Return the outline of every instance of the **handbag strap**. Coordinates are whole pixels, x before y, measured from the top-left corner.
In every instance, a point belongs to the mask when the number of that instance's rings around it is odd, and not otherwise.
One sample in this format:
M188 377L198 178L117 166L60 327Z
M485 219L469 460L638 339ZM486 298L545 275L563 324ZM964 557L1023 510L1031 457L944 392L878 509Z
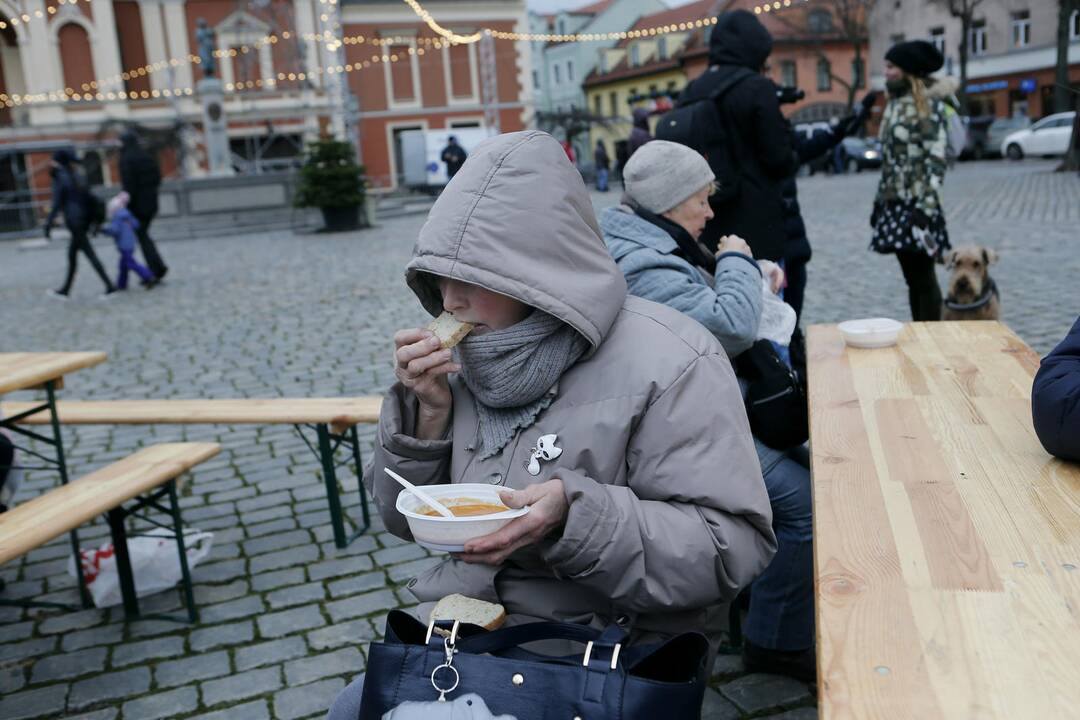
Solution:
M459 641L458 648L462 651L477 654L491 653L498 654L527 643L548 640L566 640L584 643L593 643L594 648L608 648L612 650L625 639L625 633L618 625L612 625L601 631L587 626L568 623L546 622L537 622L512 626L466 638Z

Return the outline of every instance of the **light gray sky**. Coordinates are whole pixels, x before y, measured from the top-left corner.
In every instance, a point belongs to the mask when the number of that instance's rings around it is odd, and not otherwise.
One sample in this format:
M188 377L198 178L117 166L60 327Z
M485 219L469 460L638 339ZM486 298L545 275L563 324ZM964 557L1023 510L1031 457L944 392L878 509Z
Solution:
M540 13L549 13L558 10L578 7L590 4L592 0L527 0L527 5L530 9ZM685 4L692 0L664 0L668 6L675 7Z

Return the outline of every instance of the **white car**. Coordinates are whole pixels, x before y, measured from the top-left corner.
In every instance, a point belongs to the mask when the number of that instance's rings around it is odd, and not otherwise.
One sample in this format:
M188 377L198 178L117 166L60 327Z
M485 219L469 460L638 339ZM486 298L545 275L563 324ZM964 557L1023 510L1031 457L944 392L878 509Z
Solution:
M1066 112L1051 115L1035 123L1028 128L1009 134L1001 144L1001 154L1013 160L1020 160L1026 155L1039 156L1064 155L1068 149L1076 112Z

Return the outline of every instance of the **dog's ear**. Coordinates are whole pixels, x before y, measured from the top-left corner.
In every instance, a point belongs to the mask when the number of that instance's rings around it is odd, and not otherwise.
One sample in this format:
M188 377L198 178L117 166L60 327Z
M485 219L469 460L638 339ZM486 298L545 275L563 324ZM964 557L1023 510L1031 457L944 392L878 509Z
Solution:
M958 254L957 250L953 249L944 255L944 260L947 268L950 269L954 268L956 260Z
M987 266L998 263L999 257L998 252L992 249L983 248L982 252L984 262Z

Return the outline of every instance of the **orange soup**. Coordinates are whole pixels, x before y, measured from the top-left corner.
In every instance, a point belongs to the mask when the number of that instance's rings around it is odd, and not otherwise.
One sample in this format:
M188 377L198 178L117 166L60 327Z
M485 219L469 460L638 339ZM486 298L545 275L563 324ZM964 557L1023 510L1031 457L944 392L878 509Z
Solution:
M510 508L503 506L471 499L459 499L455 500L442 501L453 514L458 517L467 517L491 514L503 512ZM417 512L422 515L437 517L441 514L433 508L426 507Z

